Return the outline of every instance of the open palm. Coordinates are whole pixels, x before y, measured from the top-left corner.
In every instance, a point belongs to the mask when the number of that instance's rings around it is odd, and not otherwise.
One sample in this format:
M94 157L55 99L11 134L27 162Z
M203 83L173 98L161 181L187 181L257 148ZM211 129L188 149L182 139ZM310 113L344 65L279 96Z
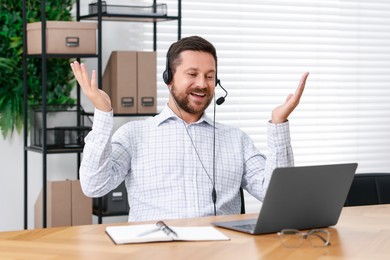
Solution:
M289 94L285 102L281 105L275 108L272 112L272 123L276 124L286 122L288 117L298 105L301 97L305 88L306 80L309 74L308 72L305 72L302 77L296 90L294 94Z
M94 107L102 111L108 112L112 110L111 106L111 102L109 96L105 92L98 88L97 83L96 71L94 70L92 71L91 80L90 80L85 64L80 64L76 61L71 64L72 71L81 88L83 92L92 103Z

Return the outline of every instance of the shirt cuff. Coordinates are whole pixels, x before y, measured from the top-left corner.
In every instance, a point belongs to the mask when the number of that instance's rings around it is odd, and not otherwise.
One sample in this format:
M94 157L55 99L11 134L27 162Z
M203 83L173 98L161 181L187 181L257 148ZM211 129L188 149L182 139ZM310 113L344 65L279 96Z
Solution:
M269 120L267 129L268 131L268 144L271 145L275 145L275 147L285 146L286 144L290 144L290 136L289 121L279 124L274 124L270 122Z
M113 111L105 112L95 108L94 111L94 116L92 129L95 131L102 133L111 133L111 131L113 127Z

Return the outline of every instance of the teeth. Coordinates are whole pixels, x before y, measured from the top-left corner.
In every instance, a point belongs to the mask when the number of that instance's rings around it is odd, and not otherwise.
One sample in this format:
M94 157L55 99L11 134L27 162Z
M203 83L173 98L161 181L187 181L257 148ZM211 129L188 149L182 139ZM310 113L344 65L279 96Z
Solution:
M206 95L203 93L193 93L191 94L199 96L203 97Z

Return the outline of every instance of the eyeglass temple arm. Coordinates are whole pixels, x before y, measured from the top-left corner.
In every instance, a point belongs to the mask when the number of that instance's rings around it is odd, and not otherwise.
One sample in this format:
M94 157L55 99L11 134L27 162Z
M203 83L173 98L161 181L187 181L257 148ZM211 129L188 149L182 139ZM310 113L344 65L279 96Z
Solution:
M327 240L323 237L320 235L316 233L305 233L304 236L304 238L306 238L310 235L313 235L319 238L323 241L326 246L331 244L329 240Z

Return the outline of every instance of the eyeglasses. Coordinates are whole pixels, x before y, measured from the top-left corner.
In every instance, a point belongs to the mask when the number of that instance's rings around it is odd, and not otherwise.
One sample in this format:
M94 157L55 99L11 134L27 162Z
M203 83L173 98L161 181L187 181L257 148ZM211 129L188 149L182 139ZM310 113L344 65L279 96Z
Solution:
M302 232L298 230L294 229L284 229L277 233L283 246L288 247L300 247L303 243L304 239L308 239L313 247L325 247L330 245L330 234L328 230L324 229L313 229L306 232Z

